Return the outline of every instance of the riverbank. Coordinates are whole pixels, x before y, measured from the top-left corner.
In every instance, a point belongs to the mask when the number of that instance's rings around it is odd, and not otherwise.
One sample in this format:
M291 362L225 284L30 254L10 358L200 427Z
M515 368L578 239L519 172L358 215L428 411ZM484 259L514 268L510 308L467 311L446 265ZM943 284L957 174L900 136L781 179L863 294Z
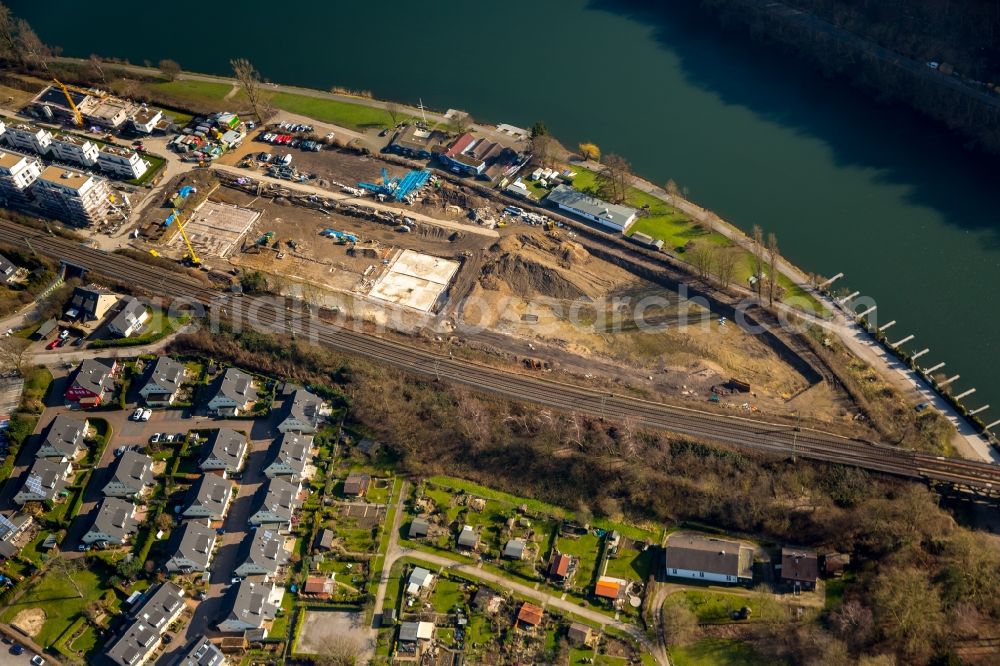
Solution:
M354 127L357 136L375 153L386 142L377 136L379 127L390 124L389 103L378 100L291 86L267 84L276 107L301 109L302 99L316 100L312 111L320 110L319 119ZM168 86L175 96L180 91L188 97L219 108L229 103L240 105L240 94L236 81L227 77L182 72L175 81L155 83L148 87L155 91L157 87ZM682 197L669 193L647 181L637 179L634 186L664 201L683 212L707 228L724 236L737 246L747 251L752 242L740 229L712 212ZM777 267L787 282L815 303L819 303L806 273L782 258ZM424 116L431 123L447 123L448 119L439 113L402 105L395 105L400 118ZM153 80L159 72L152 68L115 64L110 66ZM493 126L478 123L472 129L488 137L502 138ZM874 359L874 364L883 376L891 378L893 370L891 365ZM839 335L844 338L852 337L851 325L840 323ZM61 57L58 62L86 66L85 61ZM953 422L962 418L958 413L945 411L946 416ZM376 120L366 120L359 125L359 118L379 118L378 113L384 113L381 124ZM974 445L980 451L989 449L983 440ZM588 167L599 170L600 165L589 162ZM834 315L828 314L826 318L816 318L819 322ZM919 377L913 376L913 383L919 382ZM749 298L750 290L742 289ZM969 445L960 449L969 452Z

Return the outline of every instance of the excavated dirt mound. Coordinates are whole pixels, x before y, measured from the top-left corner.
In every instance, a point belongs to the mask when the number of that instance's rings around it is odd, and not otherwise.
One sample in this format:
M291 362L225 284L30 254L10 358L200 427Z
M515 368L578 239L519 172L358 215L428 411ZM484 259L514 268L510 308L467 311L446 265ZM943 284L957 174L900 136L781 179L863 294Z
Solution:
M39 608L21 610L12 620L11 625L29 636L33 638L38 635L45 623L46 619L46 613Z
M504 286L517 296L528 297L539 295L559 299L599 298L629 278L619 269L606 263L592 261L589 253L579 243L538 233L525 233L505 237L493 246L483 268L480 280L482 287L489 290L504 290Z

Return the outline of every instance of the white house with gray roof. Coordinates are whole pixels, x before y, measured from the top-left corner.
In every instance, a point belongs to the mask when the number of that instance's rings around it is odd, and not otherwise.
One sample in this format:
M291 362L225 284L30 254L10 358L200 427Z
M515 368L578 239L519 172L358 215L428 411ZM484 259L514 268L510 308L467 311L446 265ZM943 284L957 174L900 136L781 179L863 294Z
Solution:
M205 572L210 565L217 538L216 531L198 521L187 521L179 529L175 530L172 542L172 554L165 564L166 570L170 572Z
M135 505L123 499L108 497L103 500L98 507L94 522L88 532L84 534L81 540L85 544L125 545L130 539L138 530L138 521L135 516Z
M152 468L153 462L149 456L135 451L125 451L119 458L111 478L103 489L103 494L108 497L131 498L140 497L153 487L154 481Z
M741 543L717 538L684 533L670 536L664 549L664 567L667 576L734 584L752 582L753 549Z
M140 391L140 395L148 406L155 407L162 407L172 405L186 377L186 368L184 364L166 356L160 356L151 368Z
M267 529L262 527L254 531L245 559L235 568L235 574L242 577L254 575L262 575L268 578L274 578L281 568L287 564L290 558L289 546L290 542L285 536L281 535L275 530Z
M313 436L293 433L285 433L278 439L275 457L264 469L264 474L269 478L282 477L297 483L306 478L308 465L311 455L313 440Z
M18 268L15 264L6 257L0 254L0 282L9 282L17 276Z
M183 510L182 515L186 518L207 518L211 520L223 520L232 497L232 483L220 476L213 474L204 474L194 485L191 490L188 506Z
M235 594L228 612L218 626L220 631L228 633L240 633L252 630L263 629L266 638L266 623L274 619L283 597L284 588L277 586L273 583L268 583L245 579L235 586Z
M85 440L89 427L89 421L65 414L60 414L54 418L46 431L45 437L36 453L37 458L57 458L65 460L73 460L86 450Z
M250 516L249 523L253 525L268 525L273 526L280 530L289 528L292 517L299 505L297 497L300 487L280 478L273 478L267 484L265 496L259 507Z
M48 459L42 458L36 460L28 473L23 486L15 495L13 499L16 504L21 505L31 501L54 501L66 487L73 470L72 464L64 460Z
M212 432L204 447L204 457L199 467L204 471L223 470L228 473L234 473L241 469L249 447L246 436L229 428L221 428Z
M155 652L168 628L181 614L185 607L183 590L172 583L166 582L147 592L134 613L129 614L130 623L124 633L104 652L107 659L120 666L143 666Z
M637 217L637 211L629 207L607 202L575 189L567 185L559 185L550 192L546 198L546 202L557 207L562 210L595 222L615 231L624 232L630 227Z
M221 416L237 416L246 413L257 399L257 393L253 385L253 379L251 375L235 368L229 368L214 382L214 390L207 404L209 410Z
M285 433L291 432L310 433L315 433L321 423L331 412L330 407L319 397L299 387L285 401L281 418L277 427L280 432Z
M192 645L190 649L183 654L173 666L226 666L228 661L224 653L211 640L204 636L200 636Z
M137 299L132 297L126 297L121 308L108 324L109 331L120 337L128 338L141 329L143 325L149 318L149 313L145 305Z

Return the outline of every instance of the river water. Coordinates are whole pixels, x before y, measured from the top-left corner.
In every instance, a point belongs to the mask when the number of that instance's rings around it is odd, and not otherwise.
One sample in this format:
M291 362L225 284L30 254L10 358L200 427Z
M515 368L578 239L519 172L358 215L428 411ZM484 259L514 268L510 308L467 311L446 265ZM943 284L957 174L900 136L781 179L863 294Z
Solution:
M14 13L28 19L45 42L62 46L64 54L85 57L92 53L129 59L136 64L172 57L188 70L227 74L230 57L248 56L269 80L325 89L335 85L439 109L461 108L480 120L527 126L540 119L569 147L585 139L628 157L638 173L660 184L672 177L693 199L747 230L755 223L776 234L785 256L808 271L826 275L845 272L844 285L876 298L880 323L897 320L891 338L916 335L908 349L930 348L923 364L947 363L945 370L962 375L955 389L979 388L967 403L975 406L1000 397L998 345L1000 270L1000 222L997 215L997 162L962 150L961 141L909 112L880 105L794 61L726 32L693 11L646 10L657 3L604 0L509 0L504 3L441 0L431 3L369 3L289 0L279 4L249 0L228 5L176 0L150 13L117 3L8 1Z

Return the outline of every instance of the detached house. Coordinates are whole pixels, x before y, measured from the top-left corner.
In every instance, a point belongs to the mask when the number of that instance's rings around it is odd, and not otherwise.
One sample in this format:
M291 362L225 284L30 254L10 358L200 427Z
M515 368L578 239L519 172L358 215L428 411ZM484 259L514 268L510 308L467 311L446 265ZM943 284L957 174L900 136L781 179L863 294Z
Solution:
M194 485L191 490L188 506L183 510L182 515L186 518L207 518L211 520L223 520L232 496L232 483L221 477L211 474L204 474Z
M0 282L11 282L16 276L18 271L18 267L6 257L0 254Z
M173 555L165 562L165 567L168 572L203 572L207 570L210 564L217 537L216 531L197 521L188 521L179 529L175 530L173 537L172 549Z
M670 537L664 550L664 560L665 572L667 576L704 580L725 583L746 583L752 580L753 549L736 542L710 537L682 534Z
M109 310L117 304L118 296L105 289L93 285L82 287L76 287L70 299L70 306L64 315L68 321L78 321L85 324L102 320Z
M235 473L241 469L248 450L248 443L245 435L228 428L221 428L212 432L204 448L204 457L199 467L205 471L222 470L228 473Z
M279 529L289 529L294 512L298 506L298 498L299 486L279 478L273 478L267 484L265 497L258 509L252 513L248 522L253 525L271 525Z
M781 569L780 576L781 582L792 587L796 591L814 589L818 578L819 567L818 556L815 551L806 549L783 547L781 551Z
M117 361L113 359L87 359L82 362L73 376L65 393L65 400L70 404L80 408L96 407L106 402L114 393L114 380L119 367Z
M163 407L171 405L174 401L186 375L186 369L183 364L171 358L163 356L157 359L146 378L145 382L140 389L140 394L146 404L152 407Z
M330 415L330 408L317 396L299 387L290 397L286 398L281 419L277 427L281 433L295 432L311 434L315 432L326 416Z
M153 462L150 457L135 451L126 451L119 458L112 477L104 487L103 494L108 497L130 498L143 496L154 484L152 468Z
M188 651L184 653L174 666L225 666L229 663L225 655L220 649L205 636L200 636Z
M46 459L42 458L35 461L30 470L23 486L15 495L13 499L15 503L21 505L31 501L54 501L68 484L68 480L73 470L72 466L69 462Z
M276 615L284 593L284 588L278 587L273 583L262 583L245 579L236 586L236 591L229 611L224 618L218 625L220 631L230 633L241 633L247 631L263 629L266 638L266 623L274 619Z
M36 453L37 458L58 458L64 460L74 460L86 450L85 440L89 427L89 422L85 419L80 419L64 414L60 414L53 419L46 432L45 437Z
M108 324L108 329L117 336L127 338L140 330L145 322L149 319L149 314L145 305L137 299L128 296L124 301L123 305L119 311Z
M302 481L305 477L313 441L313 437L309 435L303 435L292 433L285 433L278 440L276 453L274 459L264 470L264 474L269 478L286 477L294 483Z
M370 474L351 472L345 480L343 488L344 495L351 497L363 497L367 492L371 479Z
M130 502L117 498L110 497L104 499L99 506L93 524L88 532L83 535L82 543L89 544L125 545L138 528L138 522L135 516L135 506Z
M290 556L285 537L273 530L260 528L254 532L245 558L235 570L235 574L242 577L254 575L262 575L269 579L275 577L280 569L288 563Z
M238 416L246 413L257 399L257 393L253 386L252 376L240 370L233 368L228 368L214 384L212 395L207 404L209 410L221 416Z

